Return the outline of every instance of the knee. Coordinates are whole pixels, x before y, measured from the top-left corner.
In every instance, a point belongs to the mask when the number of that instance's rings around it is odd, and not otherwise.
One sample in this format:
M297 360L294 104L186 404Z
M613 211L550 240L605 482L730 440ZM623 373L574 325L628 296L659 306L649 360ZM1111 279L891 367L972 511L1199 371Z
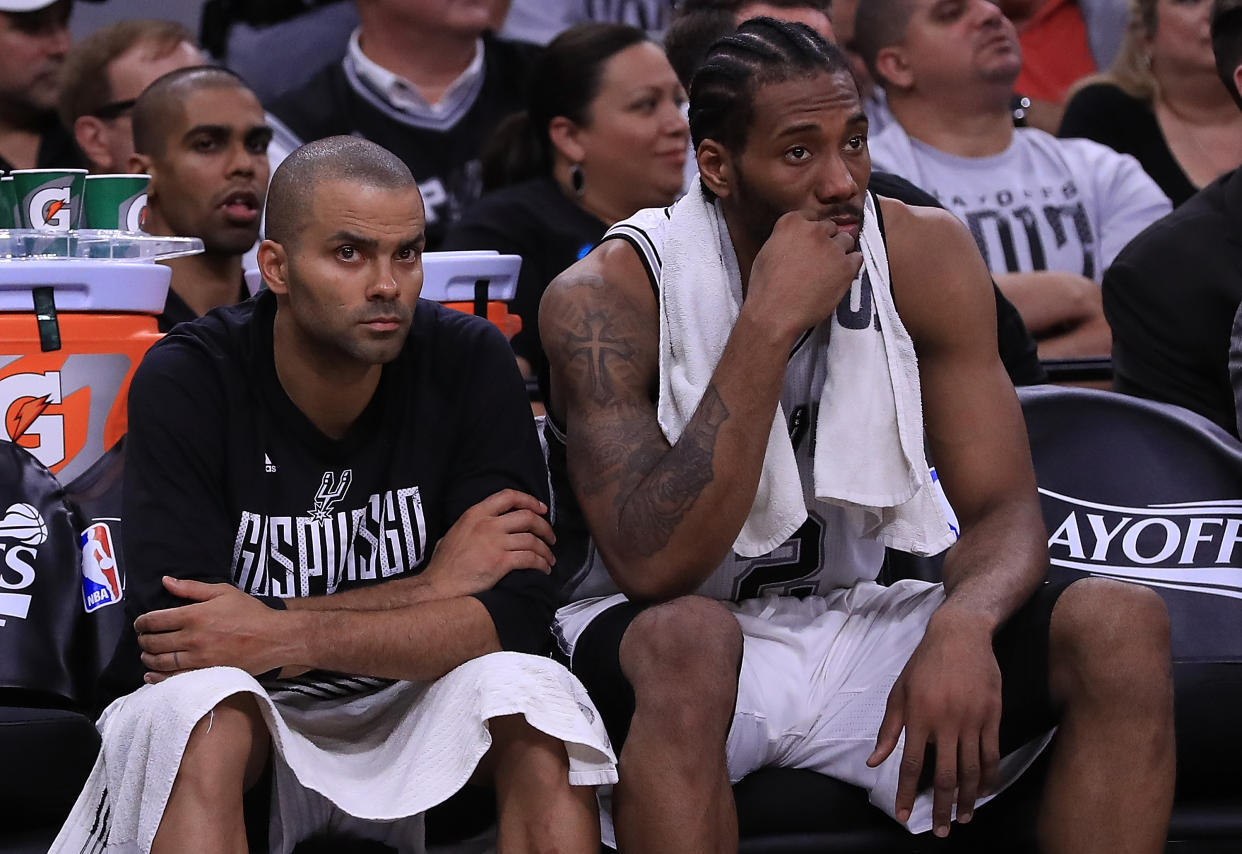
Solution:
M267 760L269 736L254 698L248 694L237 694L223 700L199 720L191 732L178 771L178 782L206 797L227 796L240 793L260 775Z
M657 706L673 718L730 716L735 699L738 673L742 652L742 633L734 615L718 602L694 596L677 599L648 609L636 617L623 638L620 651L621 667L634 689L637 706Z
M493 742L488 758L479 766L482 771L503 777L519 773L527 784L550 786L568 785L568 756L562 741L532 726L522 714L492 718L487 725Z
M1171 702L1170 626L1166 607L1160 597L1149 588L1136 584L1093 578L1076 582L1064 591L1053 611L1050 632L1050 662L1054 687L1060 682L1061 692L1071 699L1075 696L1086 696L1141 706L1147 701Z

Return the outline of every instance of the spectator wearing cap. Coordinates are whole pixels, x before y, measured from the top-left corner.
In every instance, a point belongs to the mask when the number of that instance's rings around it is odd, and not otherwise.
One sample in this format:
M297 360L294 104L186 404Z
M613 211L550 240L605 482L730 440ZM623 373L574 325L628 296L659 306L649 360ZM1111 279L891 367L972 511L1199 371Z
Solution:
M62 128L56 114L61 69L70 44L68 24L72 0L0 0L0 169L65 168L82 166L82 159L69 133Z

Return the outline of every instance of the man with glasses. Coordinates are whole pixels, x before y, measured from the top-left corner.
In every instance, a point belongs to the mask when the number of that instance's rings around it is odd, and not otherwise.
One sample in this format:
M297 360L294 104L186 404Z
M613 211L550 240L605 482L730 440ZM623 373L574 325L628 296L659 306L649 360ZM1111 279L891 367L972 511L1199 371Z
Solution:
M134 150L130 115L138 97L148 85L161 76L175 70L204 64L204 58L191 33L179 23L159 20L125 20L107 26L93 33L74 46L65 59L59 99L60 122L73 136L93 173L123 173Z
M0 0L0 169L78 167L83 163L70 135L60 126L55 113L61 68L70 44L68 23L73 0Z

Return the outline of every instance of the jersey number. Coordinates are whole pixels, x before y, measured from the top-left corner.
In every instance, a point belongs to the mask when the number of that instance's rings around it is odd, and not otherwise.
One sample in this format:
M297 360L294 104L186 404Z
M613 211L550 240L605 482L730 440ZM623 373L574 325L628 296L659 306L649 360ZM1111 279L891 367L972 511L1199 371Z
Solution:
M767 556L756 559L747 570L734 581L732 600L738 601L770 594L800 596L808 595L814 591L814 583L800 585L796 582L810 579L821 570L823 556L821 551L822 535L822 524L813 514L809 514L806 520L793 536Z

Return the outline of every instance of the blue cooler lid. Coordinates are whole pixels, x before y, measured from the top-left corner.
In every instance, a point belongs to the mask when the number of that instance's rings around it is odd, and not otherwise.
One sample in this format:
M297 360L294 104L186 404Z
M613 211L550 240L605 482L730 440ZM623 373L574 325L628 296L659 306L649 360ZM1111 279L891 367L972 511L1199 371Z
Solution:
M154 262L202 252L202 242L196 238L163 237L99 230L85 230L55 234L26 229L0 230L0 312L35 312L35 288L51 288L56 310L74 312L130 312L158 314L164 310L172 269Z

